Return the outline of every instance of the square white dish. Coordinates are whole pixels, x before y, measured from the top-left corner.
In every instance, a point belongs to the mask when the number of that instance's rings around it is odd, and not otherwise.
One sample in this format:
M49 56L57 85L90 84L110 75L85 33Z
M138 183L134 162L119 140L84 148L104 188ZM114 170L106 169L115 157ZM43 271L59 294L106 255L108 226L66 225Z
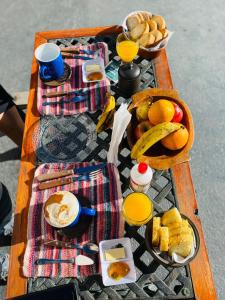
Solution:
M83 63L82 66L82 78L83 82L88 83L101 81L105 79L106 78L104 64L104 60L101 58L97 58L95 59L89 60ZM86 70L86 67L89 65L99 65L101 70L100 72L102 73L102 79L98 80L91 80L93 81L87 79L88 74L93 73L91 72L88 73Z
M136 272L133 257L130 239L128 238L123 238L119 239L105 240L99 243L99 249L101 265L102 273L103 284L106 286L120 285L129 283L137 281L136 280ZM127 263L129 265L130 271L126 276L119 280L115 280L109 277L108 274L108 268L111 263L116 262L120 262L118 261ZM113 261L107 261L105 260L104 251L114 248L119 244L121 244L124 248L126 257L121 259L117 259Z

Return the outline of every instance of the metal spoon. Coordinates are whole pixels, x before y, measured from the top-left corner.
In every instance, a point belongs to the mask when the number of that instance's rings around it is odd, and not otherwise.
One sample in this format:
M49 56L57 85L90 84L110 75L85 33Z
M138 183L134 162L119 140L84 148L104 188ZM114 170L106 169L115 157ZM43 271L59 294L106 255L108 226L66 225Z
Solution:
M85 253L90 254L95 254L99 252L99 249L97 245L93 243L87 243L83 245L77 244L72 244L72 242L67 242L55 240L44 240L43 243L45 245L62 248L67 248L83 250Z
M74 258L68 259L44 259L46 258L37 259L35 262L36 265L54 264L69 263L78 265L82 266L86 265L90 265L94 264L94 261L90 258L86 256L82 255L79 255Z

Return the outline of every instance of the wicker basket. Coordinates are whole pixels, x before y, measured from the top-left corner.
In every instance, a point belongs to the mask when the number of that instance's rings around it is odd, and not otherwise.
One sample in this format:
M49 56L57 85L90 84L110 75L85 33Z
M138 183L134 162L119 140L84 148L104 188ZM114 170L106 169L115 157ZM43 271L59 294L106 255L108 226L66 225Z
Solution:
M147 162L151 168L162 170L170 168L175 165L189 160L189 152L192 147L194 140L194 126L192 116L190 111L186 103L179 98L179 93L175 90L165 90L154 88L152 89L150 88L137 93L132 96L132 103L129 108L129 109L132 114L132 118L127 130L128 142L131 149L136 142L136 139L134 135L134 131L138 123L136 117L136 108L141 103L152 96L153 102L163 98L172 101L176 102L182 109L184 114L182 122L188 130L189 134L189 138L187 143L182 149L174 151L166 149L162 146L160 142L151 147L147 152L138 159L138 161Z
M167 38L167 37L164 38L151 45L152 46L148 48L140 47L138 53L139 56L145 58L149 59L153 59L159 56L160 55L162 50L166 47L167 43L166 43L159 48L161 49L156 50L152 50L150 49L155 47L162 42L168 39ZM147 11L135 11L133 12L132 12L128 15L127 15L122 24L123 29L123 33L125 37L125 39L129 40L129 35L127 29L126 22L128 17L134 15L138 13L144 13L149 15L152 16L152 13Z

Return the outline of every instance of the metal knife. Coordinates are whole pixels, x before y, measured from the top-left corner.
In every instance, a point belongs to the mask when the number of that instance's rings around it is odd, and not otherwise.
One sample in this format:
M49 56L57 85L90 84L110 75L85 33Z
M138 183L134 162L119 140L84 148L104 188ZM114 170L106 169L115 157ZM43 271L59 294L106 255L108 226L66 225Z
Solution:
M76 96L68 100L53 101L47 101L42 103L43 106L54 105L62 105L68 103L77 103L87 100L87 95L83 95L85 96Z
M81 167L72 169L64 170L58 172L54 172L45 174L38 175L37 177L38 181L42 182L48 180L69 176L76 174L87 174L94 171L101 170L106 166L106 163L100 163L100 164L88 166L86 167ZM67 182L66 184L68 184Z
M49 98L61 96L68 96L73 94L83 96L87 94L88 93L88 89L82 89L78 90L65 91L55 92L51 92L47 93L41 97L45 98Z
M84 181L89 180L89 175L82 175L80 176L76 176L63 178L59 178L55 180L53 180L46 182L40 182L38 186L39 190L49 189L50 188L65 185L69 184L73 182L80 181Z

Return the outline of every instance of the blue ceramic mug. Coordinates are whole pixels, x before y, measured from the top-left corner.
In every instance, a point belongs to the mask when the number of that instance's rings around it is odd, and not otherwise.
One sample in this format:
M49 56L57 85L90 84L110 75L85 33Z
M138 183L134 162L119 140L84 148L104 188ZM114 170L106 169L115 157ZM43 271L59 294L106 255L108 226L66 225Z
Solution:
M52 43L45 43L41 45L35 50L35 56L39 64L40 68L39 67L39 72L41 79L46 80L56 80L63 76L64 72L64 64L60 49L56 44Z
M81 215L92 216L96 216L96 210L94 209L83 207L81 206L79 201L76 196L72 193L68 191L58 191L50 196L43 206L44 212L44 216L46 221L52 226L58 228L72 227L77 224Z

